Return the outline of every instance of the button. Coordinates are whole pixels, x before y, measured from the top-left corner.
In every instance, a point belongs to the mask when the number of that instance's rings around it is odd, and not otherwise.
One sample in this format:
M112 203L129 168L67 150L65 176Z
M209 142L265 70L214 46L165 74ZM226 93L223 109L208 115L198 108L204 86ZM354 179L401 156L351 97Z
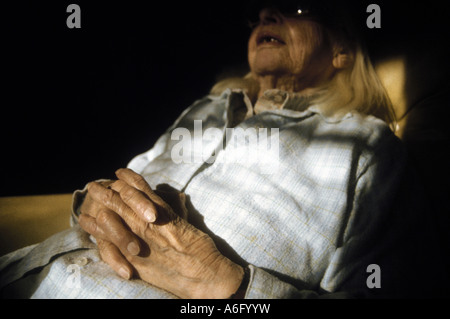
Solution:
M268 98L272 98L275 93L274 94L274 90L267 90L264 92L264 96Z
M282 94L278 94L276 95L275 95L273 99L275 101L273 102L280 103L284 100L284 96L280 95Z
M81 267L86 265L88 264L90 260L88 258L84 257L79 257L74 260L74 263Z

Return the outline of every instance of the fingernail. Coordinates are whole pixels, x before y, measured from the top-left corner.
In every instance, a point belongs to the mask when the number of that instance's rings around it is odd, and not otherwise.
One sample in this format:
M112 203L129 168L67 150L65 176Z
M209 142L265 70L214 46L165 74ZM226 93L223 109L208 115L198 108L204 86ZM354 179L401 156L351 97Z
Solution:
M153 223L156 219L156 217L154 211L151 209L146 209L148 210L144 211L144 217L146 220L147 221Z
M125 279L128 279L126 280L130 279L130 275L131 276L129 272L126 268L123 267L119 269L119 275Z
M138 255L140 250L138 245L134 242L130 242L127 247L127 250L133 255Z

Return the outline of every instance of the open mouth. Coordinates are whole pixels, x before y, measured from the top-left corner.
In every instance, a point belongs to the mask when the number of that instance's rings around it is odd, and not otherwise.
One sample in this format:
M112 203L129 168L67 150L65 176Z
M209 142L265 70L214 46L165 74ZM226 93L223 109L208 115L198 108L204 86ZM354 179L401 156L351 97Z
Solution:
M264 33L259 34L256 41L258 46L264 44L280 45L284 45L285 43L280 36L276 35L277 34L266 32L262 32Z

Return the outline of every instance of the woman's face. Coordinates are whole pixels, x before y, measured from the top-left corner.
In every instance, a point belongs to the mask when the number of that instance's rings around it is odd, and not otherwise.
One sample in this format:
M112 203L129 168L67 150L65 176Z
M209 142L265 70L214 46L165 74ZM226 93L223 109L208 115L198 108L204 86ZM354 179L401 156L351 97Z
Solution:
M281 76L285 75L308 79L311 81L327 76L332 68L333 55L332 50L326 38L324 28L318 23L310 19L304 18L289 18L285 17L278 12L270 9L265 9L260 12L260 23L253 31L250 37L248 45L248 58L251 71L255 74L261 76L270 75Z

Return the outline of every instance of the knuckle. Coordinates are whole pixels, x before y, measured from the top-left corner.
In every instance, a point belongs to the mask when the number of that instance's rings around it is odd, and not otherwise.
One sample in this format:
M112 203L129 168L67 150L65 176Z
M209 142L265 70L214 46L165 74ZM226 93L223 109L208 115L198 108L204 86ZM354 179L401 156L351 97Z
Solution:
M104 225L108 224L111 216L110 215L109 211L106 210L106 209L102 209L98 211L97 216L97 221L100 225Z
M124 201L129 201L133 200L136 196L136 193L134 189L130 187L126 187L121 194L122 197Z
M141 260L139 256L131 255L127 255L126 258L131 264L136 265L138 264L140 260Z
M141 190L146 190L150 189L149 185L148 184L144 178L144 177L138 174L134 173L131 178L132 181L137 188Z
M113 244L109 242L103 241L102 240L102 245L99 245L99 250L102 260L111 265L117 262L118 258L117 253L118 255L117 250Z
M90 228L89 221L85 214L81 214L78 219L78 222L82 229L83 229L88 232L89 232Z
M95 233L97 229L97 225L91 220L87 218L86 218L82 216L84 215L80 216L79 223L82 228L86 231L91 234L95 234Z
M128 231L123 227L118 225L118 227L114 233L114 235L112 239L114 243L115 243L120 247L126 248L127 243L130 241L129 236L130 238Z
M102 228L105 233L105 236L113 243L120 246L129 241L129 233L122 223L118 220L118 216L111 212L107 210L101 210L98 215L97 220L97 227Z
M81 215L79 219L79 223L82 229L86 231L88 233L94 236L99 236L102 234L101 233L97 224L96 219L92 218L86 217L83 215Z
M109 248L110 243L106 241L102 240L97 240L97 243L100 255L103 260L107 259L109 255L110 247Z
M114 191L110 189L104 189L101 196L102 199L104 203L112 202L112 201L114 197Z
M135 182L141 182L143 181L143 177L140 175L136 173L131 170L129 170L130 175L130 179Z

